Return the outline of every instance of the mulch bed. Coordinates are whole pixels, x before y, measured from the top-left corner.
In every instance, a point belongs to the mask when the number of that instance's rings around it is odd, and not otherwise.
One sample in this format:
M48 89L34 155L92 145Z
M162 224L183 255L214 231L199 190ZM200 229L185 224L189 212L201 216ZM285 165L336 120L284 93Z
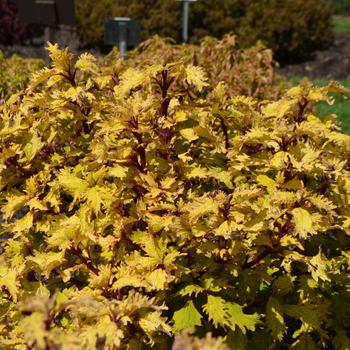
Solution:
M277 70L281 73L280 74L288 78L296 76L301 77L305 76L311 79L318 79L316 78L341 80L350 79L350 33L335 33L334 41L330 47L324 50L316 51L310 58L303 62L282 67Z

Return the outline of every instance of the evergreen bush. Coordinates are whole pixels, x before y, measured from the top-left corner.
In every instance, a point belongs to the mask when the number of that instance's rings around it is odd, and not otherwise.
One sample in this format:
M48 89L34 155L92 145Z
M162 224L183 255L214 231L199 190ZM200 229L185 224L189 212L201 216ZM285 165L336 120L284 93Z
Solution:
M190 5L190 36L194 43L208 35L220 38L226 34L233 32L239 36L241 47L249 47L255 44L257 40L262 40L265 45L273 49L277 59L282 62L295 60L301 56L308 54L317 48L322 48L330 44L332 39L332 8L329 3L317 0L202 0ZM181 2L172 0L147 0L143 1L133 0L126 2L122 0L101 0L97 3L93 0L77 0L77 10L78 32L83 43L88 46L101 45L103 41L103 22L105 18L121 17L126 16L140 21L142 25L143 41L154 35L173 38L177 42L181 42L182 14L182 7Z

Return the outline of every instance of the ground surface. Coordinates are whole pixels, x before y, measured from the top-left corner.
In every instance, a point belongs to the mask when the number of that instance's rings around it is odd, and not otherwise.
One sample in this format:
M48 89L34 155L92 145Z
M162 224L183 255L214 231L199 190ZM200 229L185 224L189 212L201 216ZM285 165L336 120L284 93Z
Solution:
M330 47L324 50L316 51L310 58L303 62L282 67L278 70L282 75L289 78L297 76L302 77L306 76L311 79L317 79L321 78L326 79L345 80L350 79L350 33L335 33L334 42Z

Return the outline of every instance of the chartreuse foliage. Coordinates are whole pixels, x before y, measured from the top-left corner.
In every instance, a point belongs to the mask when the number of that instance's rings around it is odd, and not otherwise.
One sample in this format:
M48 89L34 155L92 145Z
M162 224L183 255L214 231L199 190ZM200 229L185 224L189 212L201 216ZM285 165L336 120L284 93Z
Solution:
M6 59L4 55L0 50L0 102L15 93L24 88L29 79L31 74L40 69L44 67L44 61L40 59L27 59L14 55L7 59Z
M332 118L319 119L313 113L315 103L320 100L331 102L328 92L345 92L336 82L320 89L304 83L287 91L281 99L272 102L241 96L231 98L224 81L211 87L201 67L177 63L124 69L120 61L109 67L100 67L93 56L84 53L73 65L72 54L51 44L52 67L43 69L33 76L26 91L11 98L1 109L1 167L0 180L2 203L0 284L1 288L0 349L171 349L296 349L349 348L350 301L349 258L350 137L340 133Z
M146 64L167 64L180 61L187 65L196 65L203 68L208 78L208 83L215 86L223 80L227 85L225 96L227 98L238 95L247 95L262 99L276 99L281 96L282 92L286 86L285 80L275 72L276 63L273 59L272 51L259 43L246 49L240 49L237 44L237 38L233 35L225 35L221 40L211 37L203 38L198 45L188 44L177 45L168 40L160 38L156 36L142 43L138 48L131 52L126 64L132 67L144 66ZM104 60L104 64L108 63L111 59L114 60L119 56L118 50L113 50Z

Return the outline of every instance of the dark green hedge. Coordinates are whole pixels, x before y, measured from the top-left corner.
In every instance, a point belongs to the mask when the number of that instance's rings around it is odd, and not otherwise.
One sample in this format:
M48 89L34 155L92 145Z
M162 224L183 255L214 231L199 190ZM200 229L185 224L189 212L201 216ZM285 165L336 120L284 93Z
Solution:
M350 0L328 0L332 5L334 8L335 13L341 15L350 15Z
M208 35L219 37L229 32L233 32L239 35L242 47L253 45L258 40L262 40L266 45L275 51L276 58L282 61L289 61L301 56L317 48L323 47L330 43L332 36L332 27L331 22L332 10L330 4L321 0L201 0L190 5L191 40L196 41L202 37ZM143 29L143 40L154 34L162 36L171 37L178 41L181 41L182 14L181 3L174 0L115 0L76 0L77 6L78 30L81 39L85 45L90 46L100 45L103 39L103 22L106 17L123 16L128 16L141 21Z

